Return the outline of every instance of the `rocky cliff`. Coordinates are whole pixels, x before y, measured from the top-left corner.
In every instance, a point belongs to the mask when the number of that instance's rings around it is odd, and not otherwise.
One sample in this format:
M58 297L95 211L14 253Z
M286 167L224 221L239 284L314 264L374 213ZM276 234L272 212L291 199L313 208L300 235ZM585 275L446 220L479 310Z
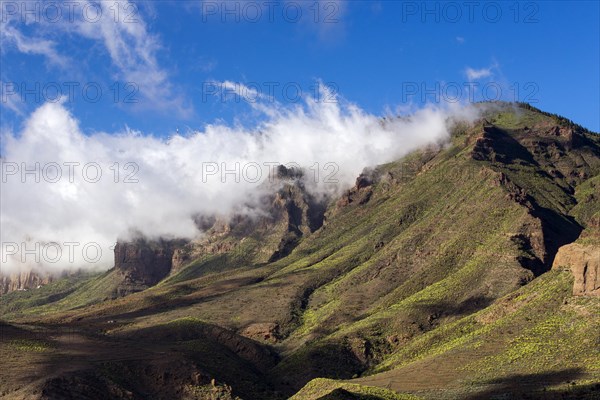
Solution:
M268 262L277 260L289 254L303 237L315 231L323 225L326 200L317 198L306 189L302 171L280 165L272 176L262 186L264 195L257 204L247 204L244 213L238 213L232 216L197 217L196 224L204 234L198 239L175 251L173 262L173 270L178 271L194 260L207 256L229 253L238 262Z
M10 292L35 289L49 283L54 279L49 275L45 275L37 273L31 270L21 271L22 272L4 275L0 275L0 296Z
M117 275L121 281L116 290L116 296L123 296L146 289L156 284L171 272L173 255L176 247L183 244L177 241L168 241L164 240L150 241L143 239L138 239L131 242L118 242L114 250L115 262L115 270Z
M577 243L573 243L560 248L554 260L553 269L568 268L574 276L575 280L573 288L573 294L579 296L600 296L600 246L592 245L582 245Z

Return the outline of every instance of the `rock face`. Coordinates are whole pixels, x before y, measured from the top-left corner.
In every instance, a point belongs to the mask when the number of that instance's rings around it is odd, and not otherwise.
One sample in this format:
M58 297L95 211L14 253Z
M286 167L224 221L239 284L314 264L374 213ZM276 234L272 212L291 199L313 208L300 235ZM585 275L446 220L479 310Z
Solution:
M481 132L475 139L471 156L475 160L503 164L533 165L543 167L552 177L560 179L573 188L588 178L599 165L597 148L583 133L572 127L560 126L555 123L541 122L534 126L511 130L503 129L486 121ZM574 149L587 149L584 151L570 151Z
M240 332L241 335L252 339L260 341L264 341L274 343L279 339L279 325L276 323L264 322L262 323L255 323L251 324L245 328Z
M42 275L30 270L19 272L7 275L0 275L0 295L3 295L13 291L21 291L34 289L52 282L52 277L48 275Z
M122 279L117 289L117 295L122 296L143 290L156 284L171 272L173 255L178 243L174 241L167 241L163 240L155 241L149 241L141 239L131 242L118 242L114 251L116 272Z
M300 238L318 229L322 226L325 206L308 193L300 181L288 181L283 184L270 201L269 213L269 217L262 221L262 229L265 233L272 232L271 235L274 239L279 241L275 250L269 258L270 262L282 258L289 254L298 243Z
M560 248L553 263L553 269L568 267L574 275L575 281L572 294L580 296L600 296L600 246L592 245L585 245L573 243Z
M195 220L197 226L204 234L202 238L176 250L173 259L173 272L177 272L192 261L207 255L216 255L227 254L239 262L272 262L288 255L295 247L302 237L315 231L323 225L326 205L326 200L317 198L306 189L304 175L301 170L280 165L263 185L264 194L257 202L245 204L245 211L229 216L220 216L214 217L198 216ZM259 244L245 246L249 238Z
M336 203L336 207L341 208L353 203L360 204L358 205L366 204L370 199L373 193L373 185L376 180L371 172L363 172L356 180L355 185L345 193Z

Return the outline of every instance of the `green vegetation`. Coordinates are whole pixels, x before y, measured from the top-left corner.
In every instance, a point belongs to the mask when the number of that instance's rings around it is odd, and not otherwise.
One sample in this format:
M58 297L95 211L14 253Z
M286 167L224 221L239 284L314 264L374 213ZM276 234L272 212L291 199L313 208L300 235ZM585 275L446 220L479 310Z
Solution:
M449 146L432 146L372 170L373 183L355 188L327 206L323 228L304 233L288 256L271 258L292 223L286 220L252 229L243 228L209 234L203 247L189 248L185 264L155 287L121 298L114 298L115 272L63 279L35 291L12 293L0 299L1 318L16 324L43 324L54 330L67 323L93 342L139 346L149 353L140 365L151 365L163 381L175 364L187 386L178 388L190 398L234 398L353 399L412 399L499 398L586 398L600 380L600 298L572 296L573 276L569 271L549 270L558 248L572 242L598 244L600 169L600 138L574 123L526 105L497 104L483 111L484 119L472 126L457 125ZM109 377L126 374L129 364L122 362ZM160 368L153 359L157 355L176 362ZM189 385L190 371L206 379ZM209 376L220 383L207 384Z
M551 117L555 121L561 126L571 128L578 132L591 134L595 133L585 128L569 119L558 114L545 112L533 106L528 103L517 102L516 104L521 108L543 116Z
M345 399L350 398L354 399L377 400L418 400L420 397L406 394L399 394L395 392L381 388L341 382L328 379L316 378L309 383L299 392L290 398L290 400L306 400L329 399ZM342 397L343 392L358 395L354 397ZM336 391L340 397L335 397Z
M204 385L200 386L188 385L184 388L183 400L202 400L206 399L215 400L241 400L240 398L232 394L231 389L229 386L211 384L209 385Z
M114 296L114 291L118 283L114 274L114 269L106 272L94 274L80 273L62 278L40 288L26 291L16 291L0 297L0 314L5 318L15 318L29 315L34 316L45 315L59 311L65 311L83 307L110 299Z
M11 348L18 351L33 352L45 352L51 349L50 345L47 343L39 340L25 339L15 339L17 340L12 340L8 343Z

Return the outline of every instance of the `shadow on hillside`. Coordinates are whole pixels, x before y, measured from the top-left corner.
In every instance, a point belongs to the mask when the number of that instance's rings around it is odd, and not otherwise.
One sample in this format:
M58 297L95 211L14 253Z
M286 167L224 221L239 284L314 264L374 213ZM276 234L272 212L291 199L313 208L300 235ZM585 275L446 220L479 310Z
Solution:
M14 340L26 340L33 341L46 342L48 334L46 328L42 327L35 327L34 330L32 326L28 329L5 322L0 319L0 343L7 343Z
M435 302L437 303L421 302L417 303L415 307L420 315L428 315L430 322L443 317L464 316L488 307L494 300L493 298L482 296L472 296L461 302L455 303L445 301Z
M532 216L541 220L545 254L544 259L538 259L538 255L531 243L526 243L523 249L534 257L529 258L523 257L519 260L524 267L532 271L534 275L538 276L550 270L556 254L559 248L564 245L575 241L581 232L582 228L573 217L562 214L551 208L545 207L538 203L538 198L526 193L527 202L532 206L530 211ZM554 180L536 160L527 148L517 140L506 130L493 126L486 126L484 129L491 144L481 146L480 151L483 158L491 158L487 152L493 152L491 160L505 164L510 170L519 165L527 165L536 168L536 173L550 180Z
M262 282L263 278L233 278L213 283L210 288L206 287L197 289L190 285L180 284L174 287L173 291L159 294L149 294L141 299L145 302L140 303L140 307L132 310L119 313L115 312L111 313L109 317L103 314L83 317L79 317L75 322L84 324L103 322L110 319L117 320L125 320L153 315L179 308L183 308L212 301L228 294L242 287L249 286ZM133 298L133 302L140 298ZM122 298L127 299L128 295Z
M545 259L543 261L543 271L531 270L537 276L551 269L554 259L560 247L573 242L578 238L583 228L577 223L573 217L561 215L554 210L543 207L534 202L535 206L531 212L532 216L538 218L543 222L542 227L544 242L547 252Z
M285 394L289 397L304 387L307 383L316 378L343 379L350 379L364 372L366 368L365 364L350 347L347 343L329 341L296 352L287 358L283 359L269 374L270 380L278 391Z
M76 325L48 327L44 334L49 350L40 353L33 364L24 359L22 368L27 365L26 374L18 369L8 378L24 387L29 387L40 392L43 398L62 399L143 399L174 399L181 398L181 390L187 385L209 385L213 377L220 383L229 383L242 398L278 398L272 392L261 370L271 367L276 361L267 347L215 326L201 326L196 329L186 326L160 326L143 329L136 334L120 337L97 335L81 330ZM26 329L0 324L5 338L32 340L34 333Z
M573 381L584 376L584 372L578 368L572 368L554 372L535 374L516 374L501 378L490 380L485 383L492 386L471 396L465 397L465 400L523 399L532 400L551 400L600 399L600 383L579 386L575 386ZM560 385L573 384L572 388L561 389L557 390L549 390L554 386Z
M361 394L356 394L348 391L342 388L338 388L327 394L318 398L317 400L380 400L383 398L375 395Z
M499 161L505 164L516 164L523 163L534 166L539 167L539 163L535 159L528 149L513 137L506 131L495 126L485 126L484 130L488 137L492 142L492 148L496 155L496 161Z

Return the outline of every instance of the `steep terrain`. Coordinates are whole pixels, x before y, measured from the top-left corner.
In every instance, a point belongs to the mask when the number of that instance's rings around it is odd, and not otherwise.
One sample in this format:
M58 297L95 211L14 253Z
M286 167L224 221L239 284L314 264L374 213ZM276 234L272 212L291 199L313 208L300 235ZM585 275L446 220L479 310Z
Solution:
M525 105L487 104L481 120L471 125L456 122L449 145L430 146L397 161L364 171L349 192L325 205L306 191L300 171L280 169L270 194L262 202L268 212L255 218L198 216L197 224L207 233L196 241L158 248L154 244L124 243L117 247L114 270L98 275L69 277L28 292L16 292L0 297L0 314L3 320L1 350L8 367L0 372L0 394L10 398L52 398L53 393L110 393L111 398L288 398L306 399L397 398L597 398L600 385L600 299L598 295L600 151L600 137L566 120Z
M53 279L53 277L49 275L43 275L31 270L25 270L17 273L3 274L0 275L0 295L15 291L23 291L32 289L36 289L46 284L50 283Z

